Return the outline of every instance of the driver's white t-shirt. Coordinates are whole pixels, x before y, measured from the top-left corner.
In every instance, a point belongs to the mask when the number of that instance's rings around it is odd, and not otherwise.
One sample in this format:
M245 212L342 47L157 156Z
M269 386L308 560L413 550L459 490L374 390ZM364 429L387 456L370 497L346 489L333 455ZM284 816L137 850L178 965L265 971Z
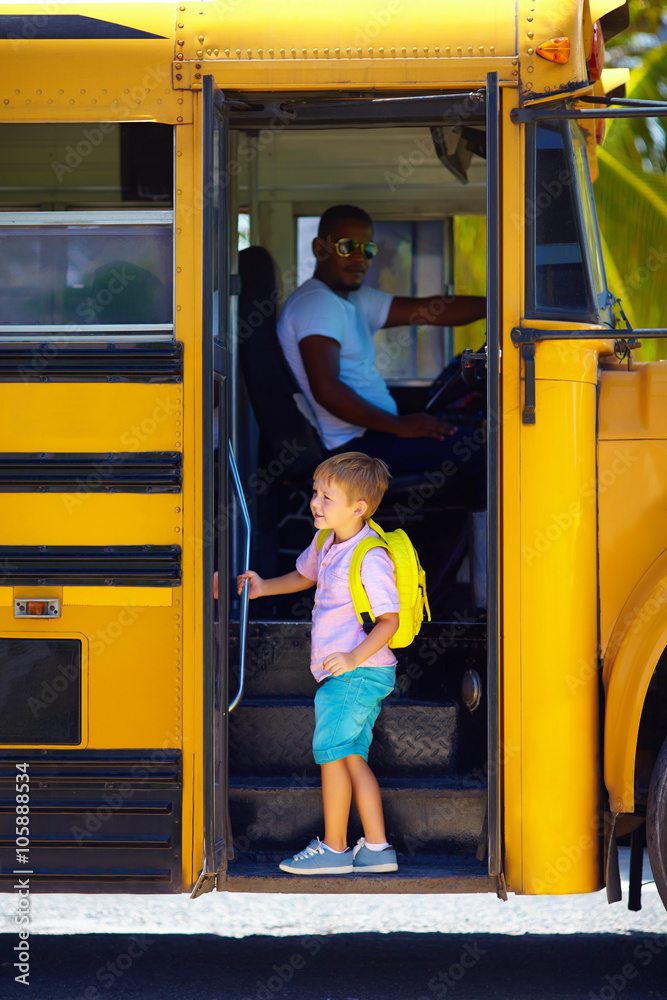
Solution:
M320 436L326 449L334 449L363 434L365 427L351 424L333 415L316 402L312 394L299 349L299 342L307 336L319 335L335 339L340 345L340 380L369 402L392 413L397 414L397 406L376 366L373 334L385 325L393 295L365 286L343 298L318 279L310 278L288 297L278 323L277 332L284 355L315 415Z

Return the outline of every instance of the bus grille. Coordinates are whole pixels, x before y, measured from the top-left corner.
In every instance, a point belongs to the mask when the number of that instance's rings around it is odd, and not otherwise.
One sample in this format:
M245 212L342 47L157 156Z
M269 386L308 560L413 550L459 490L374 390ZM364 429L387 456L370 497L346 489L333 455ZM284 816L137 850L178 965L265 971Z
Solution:
M3 752L0 762L0 845L3 854L0 869L0 891L12 891L17 878L27 878L33 892L182 892L181 856L182 766L179 750L146 749L138 750L58 751ZM15 782L18 764L27 763L30 780L30 831L27 865L16 860L15 808Z

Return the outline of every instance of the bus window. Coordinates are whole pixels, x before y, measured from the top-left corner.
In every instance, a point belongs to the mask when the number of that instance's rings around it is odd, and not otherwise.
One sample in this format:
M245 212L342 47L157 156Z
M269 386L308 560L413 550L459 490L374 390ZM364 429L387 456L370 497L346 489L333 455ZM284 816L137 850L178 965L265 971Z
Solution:
M452 218L435 220L398 220L374 219L374 237L378 247L378 254L364 284L401 296L424 296L441 293L447 282L445 259L445 243L452 224ZM398 385L428 385L453 357L453 332L442 327L428 326L409 326L380 331L375 335L376 365L387 383ZM317 233L319 217L305 216L297 219L297 274L299 285L312 276L314 265L311 244Z
M237 229L238 235L238 252L250 246L250 215L245 212L238 212L238 225Z
M526 203L528 314L552 318L587 318L594 322L595 314L580 235L574 186L577 182L577 174L573 171L562 131L558 126L539 124L533 130L533 141L528 143L528 183Z
M4 180L0 196L0 338L63 339L103 332L111 336L130 334L168 340L173 336L173 127L165 124L97 122L86 123L3 123L0 127L0 166Z
M486 295L487 289L487 222L485 214L455 215L453 221L453 286L458 295ZM482 319L463 327L453 328L451 356L459 355L465 348L478 349L484 343L486 335L486 319Z
M96 213L84 221L79 213L40 214L40 221L15 215L18 225L0 225L0 312L4 328L11 326L96 326L102 324L168 324L172 322L172 245L171 212L161 213L169 218L166 225L161 217L156 225L146 212L146 223L137 224L134 218L125 225L116 220L109 225L108 213Z

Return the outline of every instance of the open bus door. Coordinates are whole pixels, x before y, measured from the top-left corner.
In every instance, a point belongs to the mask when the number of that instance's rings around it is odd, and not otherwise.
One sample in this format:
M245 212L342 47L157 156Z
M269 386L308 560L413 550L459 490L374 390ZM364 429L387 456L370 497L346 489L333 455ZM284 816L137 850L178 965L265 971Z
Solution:
M227 345L230 313L229 298L230 261L228 179L229 129L228 109L221 93L214 85L212 76L205 76L202 88L202 354L201 358L202 523L203 712L203 866L192 894L192 898L215 888L218 875L223 872L231 854L227 818L227 771L225 757L228 715L227 674L228 587L226 532L223 528L225 519L218 515L228 510L227 387ZM213 597L213 575L216 568L220 570L217 603ZM217 404L217 463L214 454L214 421Z
M488 872L477 874L465 884L475 886L472 891L495 891L505 896L504 870L502 852L502 826L498 663L499 659L498 626L498 558L499 542L498 493L499 473L498 422L493 416L498 410L499 386L499 248L498 243L500 202L499 189L499 111L500 95L497 74L491 74L487 81L487 88L473 93L442 94L388 98L321 100L274 97L245 101L241 95L230 102L230 123L232 128L256 131L280 123L280 129L382 128L419 125L436 126L443 123L466 121L486 129L488 244L488 399L490 432L488 454L488 546L490 571L487 576L487 606L489 610L488 679L488 748L477 747L481 754L479 773L487 774L488 822L478 840L479 826L475 835L478 848L477 862L480 868L488 845ZM243 861L244 830L254 829L251 814L261 796L271 801L264 813L274 811L276 816L287 817L280 825L282 834L289 840L290 817L302 812L301 807L292 809L290 795L299 791L305 798L309 788L292 790L288 780L281 792L270 787L273 778L253 784L243 778L242 774L265 774L264 770L254 770L252 727L250 716L263 710L253 685L253 666L248 681L248 702L239 710L245 721L238 721L243 737L236 735L236 715L232 720L230 739L230 768L234 759L234 747L240 740L247 751L240 776L233 772L225 779L230 791L230 803L238 839L239 859L217 880L212 877L217 870L209 860L195 892L211 889L217 881L217 888L244 890L257 886L258 877L264 877L267 892L279 885L281 891L313 891L296 879L281 877L273 863L257 860ZM428 874L417 866L404 877L394 891L434 891L423 887L438 884L438 891L461 891L462 882L458 865L449 866L444 859L435 872ZM270 650L281 627L291 625L294 647L300 646L309 625L304 621L293 623L277 620L252 623L253 643L265 644ZM225 131L227 119L222 101L218 113L211 83L205 82L205 111L209 133L215 137L218 127ZM237 416L231 397L234 392L234 345L230 339L227 355L230 429L229 436L234 441ZM221 776L216 788L207 784L207 791L218 814L209 817L209 824L219 823L219 832L223 830L226 813L221 790L225 787ZM229 545L232 553L240 551L242 526L239 517L228 520ZM210 722L220 728L217 739L226 739L228 711L225 703L218 708L222 717ZM226 649L222 647L220 662L223 666L214 681L226 691ZM220 600L220 641L224 641L226 624L223 620L227 598L221 585ZM241 612L239 626L239 664L244 660L240 648L245 645L244 616ZM405 782L402 791L406 798L420 787L420 778L415 774L415 782ZM458 623L444 623L439 626L447 634L461 631ZM286 715L281 721L273 720L283 739L288 722ZM216 198L225 188L213 177L212 189ZM327 879L331 891L351 891L336 882ZM228 259L231 248L221 246L218 263ZM219 172L228 145L223 139L218 167ZM212 745L208 750L216 766L220 766L221 756L215 757L215 749ZM476 636L485 630L482 623L475 623L471 630ZM375 880L376 888L362 891L393 891L378 887L387 880ZM241 668L239 693L233 701L238 701L243 689L243 672ZM225 329L224 308L221 301L221 329ZM424 641L439 641L434 631ZM257 849L265 854L270 848L262 843ZM435 849L426 835L423 846ZM220 291L224 289L224 276L220 276ZM216 350L224 351L222 339ZM293 761L285 773L296 768ZM226 296L233 290L227 285ZM214 225L209 214L208 225ZM277 798L284 794L284 803ZM201 884L208 877L209 885ZM312 879L306 884L314 887ZM233 462L229 472L234 473Z
M487 216L487 575L487 654L488 796L488 814L489 832L488 847L489 875L498 879L498 894L506 898L503 856L502 815L502 776L500 772L500 754L499 613L499 551L500 527L499 512L500 478L499 424L500 346L500 232L499 221L500 199L499 148L500 92L497 72L487 75L486 102L486 150L487 172L486 202Z

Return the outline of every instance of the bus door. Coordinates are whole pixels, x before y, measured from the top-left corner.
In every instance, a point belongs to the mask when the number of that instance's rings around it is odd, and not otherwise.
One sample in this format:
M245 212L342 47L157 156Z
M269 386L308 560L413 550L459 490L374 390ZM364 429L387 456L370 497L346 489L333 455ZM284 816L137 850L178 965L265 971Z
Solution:
M499 361L500 339L500 243L499 220L500 192L499 153L500 93L497 72L487 75L486 99L487 221L487 604L487 686L488 750L489 758L488 777L489 875L498 879L499 893L506 898L503 860L501 778L500 768L499 613L498 569L499 565L499 501L500 479L499 424L499 396L500 374Z
M202 551L203 691L203 866L193 892L193 897L212 890L231 853L227 829L227 774L224 752L226 741L228 710L227 673L228 590L226 512L228 508L227 349L230 311L229 300L229 256L228 145L229 141L228 110L220 91L214 87L212 76L205 76L202 89L202 285L201 430L202 452ZM219 569L219 597L213 603L213 575Z

